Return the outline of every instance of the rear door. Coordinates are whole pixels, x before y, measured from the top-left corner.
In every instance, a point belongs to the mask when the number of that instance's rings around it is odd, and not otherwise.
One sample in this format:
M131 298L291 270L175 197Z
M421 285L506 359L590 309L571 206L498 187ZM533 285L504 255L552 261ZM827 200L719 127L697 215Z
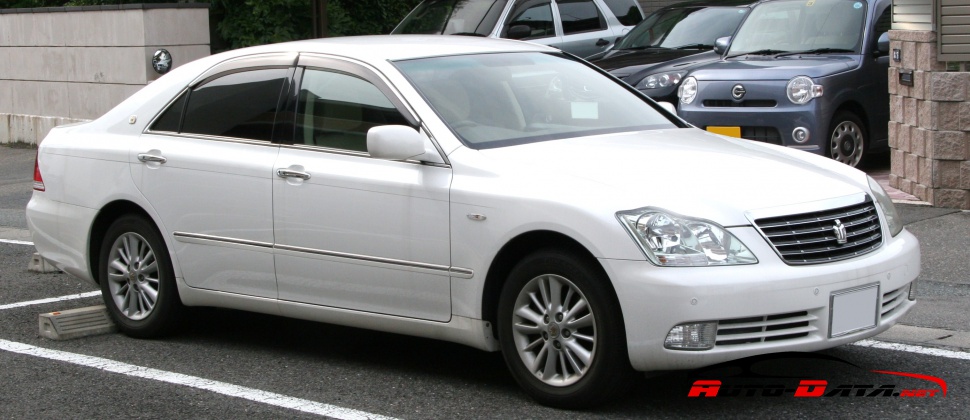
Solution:
M286 89L296 56L292 54L247 57L220 65L209 72L169 104L131 148L132 173L140 189L160 218L163 234L174 239L175 253L185 283L194 287L275 299L277 292L273 259L272 170L280 148L272 142L282 92Z
M562 34L561 49L581 57L587 57L607 49L614 41L614 35L608 25L605 12L600 8L594 0L557 0L558 14L561 20Z

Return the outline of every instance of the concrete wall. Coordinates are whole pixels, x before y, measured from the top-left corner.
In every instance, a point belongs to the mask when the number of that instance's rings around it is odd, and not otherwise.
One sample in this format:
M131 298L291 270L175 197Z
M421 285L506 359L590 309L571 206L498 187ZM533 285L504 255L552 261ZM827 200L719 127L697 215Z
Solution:
M156 49L165 48L173 55L173 67L209 55L208 7L204 4L142 4L132 5L0 10L0 135L0 143L17 142L37 144L54 125L95 119L159 76L151 67L151 59Z
M900 62L891 61L889 80L890 106L889 140L892 151L890 185L939 207L970 209L970 63L949 63L938 61L937 34L931 31L890 30L891 50L900 50ZM899 71L912 72L913 86L902 85L899 80Z

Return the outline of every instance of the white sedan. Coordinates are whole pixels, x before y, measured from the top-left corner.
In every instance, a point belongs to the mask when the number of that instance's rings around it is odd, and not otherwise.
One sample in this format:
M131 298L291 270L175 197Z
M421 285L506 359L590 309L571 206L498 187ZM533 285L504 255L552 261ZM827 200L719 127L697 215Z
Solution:
M379 36L305 41L235 50L182 65L93 122L55 128L39 148L28 218L37 251L64 271L100 285L109 312L123 333L138 337L160 336L176 328L186 305L225 307L451 341L488 351L502 351L515 379L536 401L562 407L587 407L622 394L634 372L694 368L763 353L825 349L880 334L912 308L921 259L917 239L904 229L886 192L862 172L828 159L779 147L722 137L693 128L628 86L588 64L547 47L520 42L459 37Z

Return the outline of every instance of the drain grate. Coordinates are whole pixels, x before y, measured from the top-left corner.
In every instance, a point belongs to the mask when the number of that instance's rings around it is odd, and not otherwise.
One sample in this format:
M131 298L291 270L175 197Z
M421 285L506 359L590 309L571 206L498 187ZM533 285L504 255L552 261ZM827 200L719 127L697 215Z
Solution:
M104 305L88 307L48 313L39 315L39 322L40 334L44 337L55 340L65 340L114 332L116 327L109 317Z

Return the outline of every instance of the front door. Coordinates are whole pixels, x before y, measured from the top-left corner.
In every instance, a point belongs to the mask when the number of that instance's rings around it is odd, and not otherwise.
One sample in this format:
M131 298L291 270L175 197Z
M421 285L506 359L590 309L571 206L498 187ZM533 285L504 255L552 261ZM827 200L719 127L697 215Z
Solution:
M432 166L410 161L389 161L372 158L367 154L366 135L368 128L380 125L413 125L389 97L388 90L372 72L344 62L339 71L324 65L335 60L320 59L315 66L302 71L296 110L295 139L282 147L275 166L276 176L273 183L276 250L276 267L280 300L438 321L448 321L451 316L450 290L449 205L450 167Z

